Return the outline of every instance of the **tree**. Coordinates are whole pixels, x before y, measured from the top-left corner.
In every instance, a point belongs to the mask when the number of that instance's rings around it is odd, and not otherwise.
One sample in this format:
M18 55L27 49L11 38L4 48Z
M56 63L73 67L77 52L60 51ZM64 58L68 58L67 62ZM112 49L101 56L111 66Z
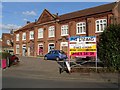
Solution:
M105 29L103 33L102 32L99 39L98 50L98 56L101 61L103 61L104 65L106 65L109 69L112 68L116 70L120 70L120 24L116 25L112 24L110 25Z

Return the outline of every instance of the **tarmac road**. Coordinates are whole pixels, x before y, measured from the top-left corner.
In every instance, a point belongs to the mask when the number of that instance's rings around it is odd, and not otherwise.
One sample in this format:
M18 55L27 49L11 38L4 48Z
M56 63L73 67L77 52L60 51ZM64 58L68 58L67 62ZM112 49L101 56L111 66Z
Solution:
M52 80L40 79L28 78L24 78L8 77L4 77L3 80L3 88L117 88L117 85L112 83L95 82L93 82L89 83L91 82L84 82L72 80L70 81L66 80L68 81L64 80Z
M69 74L65 72L64 72L61 74L59 74L59 70L58 65L56 62L57 61L45 61L41 58L27 57L20 57L20 64L15 66L10 66L12 67L5 69L7 70L3 70L2 84L3 88L118 88L118 75L113 73L106 74L88 73L73 73Z

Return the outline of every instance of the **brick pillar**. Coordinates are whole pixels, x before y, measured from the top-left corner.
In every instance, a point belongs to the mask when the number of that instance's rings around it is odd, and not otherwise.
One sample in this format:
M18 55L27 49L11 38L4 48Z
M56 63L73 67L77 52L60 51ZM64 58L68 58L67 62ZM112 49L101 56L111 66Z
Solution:
M13 39L14 47L13 45L14 53L15 55L16 53L16 34L14 32L13 37L14 35Z
M37 46L38 34L38 30L36 26L34 29L34 56L37 56L37 48L38 50Z
M28 57L28 51L29 43L28 45L29 37L29 31L27 29L26 34L26 45L27 53L26 53Z
M19 43L20 47L19 45L20 51L19 55L22 56L22 30L19 34Z

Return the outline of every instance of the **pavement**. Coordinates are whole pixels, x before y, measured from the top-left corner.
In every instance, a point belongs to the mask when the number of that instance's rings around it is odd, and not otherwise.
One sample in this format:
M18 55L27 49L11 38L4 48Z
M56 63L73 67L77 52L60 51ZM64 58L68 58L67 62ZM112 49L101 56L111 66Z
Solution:
M29 57L19 57L20 59L20 63L18 65L12 66L2 71L4 77L11 77L28 78L42 79L47 80L54 80L69 81L76 80L74 81L89 82L97 82L112 83L117 84L119 83L118 74L119 73L89 73L91 72L87 73L82 73L74 72L69 74L65 72L64 72L60 74L59 71L59 66L57 62L52 60L43 60L43 58Z

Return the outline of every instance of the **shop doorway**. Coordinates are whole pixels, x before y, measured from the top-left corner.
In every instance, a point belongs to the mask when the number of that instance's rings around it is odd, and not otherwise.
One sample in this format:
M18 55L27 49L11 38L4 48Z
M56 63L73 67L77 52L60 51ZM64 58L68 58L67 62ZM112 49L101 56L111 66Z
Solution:
M38 55L43 56L43 44L39 44L38 47Z
M27 48L26 50L26 45L23 45L22 48L22 56L26 56Z
M55 49L55 44L53 43L49 43L48 48L48 52Z

